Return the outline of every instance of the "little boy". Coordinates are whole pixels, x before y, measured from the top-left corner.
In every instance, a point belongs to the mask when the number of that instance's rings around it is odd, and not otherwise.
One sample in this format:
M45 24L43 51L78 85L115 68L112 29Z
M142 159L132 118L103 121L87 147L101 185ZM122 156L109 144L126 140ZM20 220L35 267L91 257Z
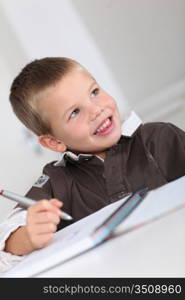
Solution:
M86 216L140 188L147 187L153 189L177 178L185 175L185 132L170 123L152 123L142 124L134 113L121 127L121 120L115 100L103 90L89 72L77 62L68 58L52 58L36 60L26 65L12 83L10 99L14 112L24 125L36 134L41 145L50 149L64 154L60 161L47 164L44 168L43 174L26 195L38 201L26 211L17 207L12 214L1 226L0 245L2 266L7 269L27 254L50 243L55 231L71 223L60 220L60 209L64 204L64 210L71 215L76 221Z

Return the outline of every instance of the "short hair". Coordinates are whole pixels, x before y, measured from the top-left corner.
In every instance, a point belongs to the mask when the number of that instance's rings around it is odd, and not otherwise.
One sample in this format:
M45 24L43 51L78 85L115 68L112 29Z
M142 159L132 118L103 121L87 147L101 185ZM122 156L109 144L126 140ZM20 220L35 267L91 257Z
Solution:
M73 69L79 67L83 68L78 62L72 59L64 57L45 57L47 58L37 59L26 65L21 71L15 79L14 79L10 89L10 94L9 98L14 112L18 118L26 127L39 136L45 134L52 133L50 125L48 121L43 119L42 117L36 109L33 104L33 100L36 95L56 83L60 80Z

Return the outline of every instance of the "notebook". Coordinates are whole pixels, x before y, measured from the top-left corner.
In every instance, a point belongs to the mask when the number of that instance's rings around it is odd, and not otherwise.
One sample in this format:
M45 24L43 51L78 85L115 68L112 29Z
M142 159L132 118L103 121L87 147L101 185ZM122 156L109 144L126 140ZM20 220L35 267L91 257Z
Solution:
M146 224L152 220L163 216L177 209L179 209L185 205L185 200L184 196L185 192L185 176L175 181L165 185L152 191L148 191L147 189L143 189L109 205L71 225L55 233L54 239L53 243L46 247L35 251L28 255L19 263L10 270L4 273L1 277L33 277L58 265L66 262L89 250L98 246L106 240L110 238L119 227L127 229L139 226L139 224Z

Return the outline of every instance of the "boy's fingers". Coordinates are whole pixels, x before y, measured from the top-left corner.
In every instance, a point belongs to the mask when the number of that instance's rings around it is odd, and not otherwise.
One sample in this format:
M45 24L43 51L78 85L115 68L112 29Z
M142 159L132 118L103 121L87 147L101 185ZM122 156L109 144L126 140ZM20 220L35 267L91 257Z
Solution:
M32 245L34 248L35 249L43 248L44 247L48 245L52 241L53 237L53 233L45 233L47 234L41 234L36 236L38 237L33 239L31 238L30 237L30 241Z
M28 210L33 213L36 213L44 211L49 211L54 213L58 215L60 215L61 211L60 210L58 205L58 207L52 203L52 200L55 204L61 201L57 200L57 199L48 200L44 199L42 200L40 200L36 202L36 203L31 206L30 206Z
M53 198L54 199L49 200L49 202L60 208L63 206L63 202L62 202L57 199Z
M36 222L36 224L47 223L52 222L57 225L60 221L60 217L54 213L49 211L45 211L47 212L40 212L37 217Z
M39 224L39 230L38 235L43 234L47 234L56 232L57 226L53 223L47 223L45 224Z
M42 223L38 224L35 226L31 228L27 228L27 230L29 234L29 235L32 239L36 239L39 235L50 233L53 234L57 229L57 225L51 222L49 223Z

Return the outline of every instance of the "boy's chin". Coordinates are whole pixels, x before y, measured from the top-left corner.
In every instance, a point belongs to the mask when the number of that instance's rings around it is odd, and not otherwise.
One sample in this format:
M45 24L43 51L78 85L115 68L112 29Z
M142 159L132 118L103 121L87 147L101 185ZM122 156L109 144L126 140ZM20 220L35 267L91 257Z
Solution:
M104 151L108 149L109 148L110 148L118 143L121 137L121 134L117 136L118 137L113 138L108 142L106 144L102 149L102 151Z
M118 143L121 137L121 133L118 134L114 137L113 137L108 141L103 144L102 145L102 146L89 150L90 149L82 149L80 150L81 149L76 150L70 149L69 148L65 151L70 151L76 154L95 154L99 153L104 152L110 148Z
M116 135L112 137L108 146L109 147L111 147L119 142L120 139L122 134L121 133L120 131L119 133L115 134Z

